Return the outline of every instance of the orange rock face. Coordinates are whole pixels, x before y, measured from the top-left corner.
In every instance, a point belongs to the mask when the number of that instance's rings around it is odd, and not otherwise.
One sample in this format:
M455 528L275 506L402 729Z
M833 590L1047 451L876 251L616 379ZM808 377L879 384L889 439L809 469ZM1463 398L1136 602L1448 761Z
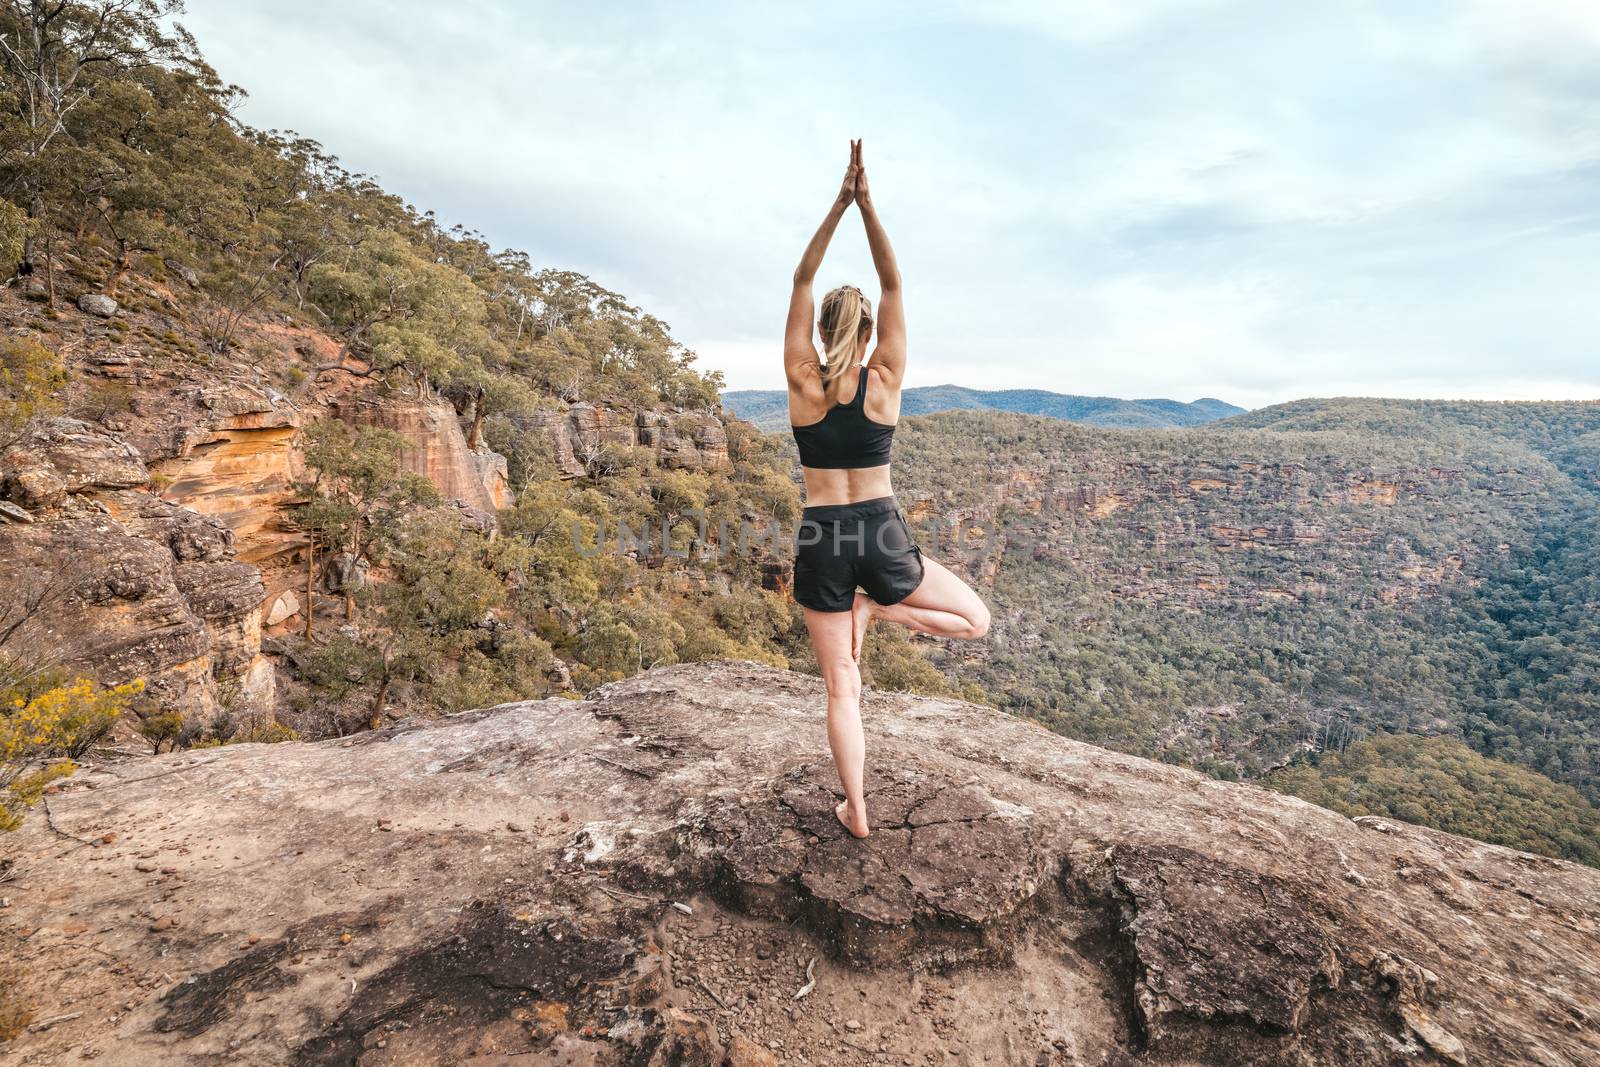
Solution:
M171 479L165 494L200 513L217 517L235 533L240 559L258 563L305 545L305 537L283 519L282 506L294 496L290 483L299 474L300 458L294 443L299 429L293 425L258 428L230 424L213 432L208 439L191 447L185 455L156 464L155 473ZM250 422L248 415L231 422Z
M398 433L407 443L400 456L407 468L429 479L443 496L487 517L515 502L507 479L505 459L492 452L474 452L469 449L452 406L441 401L378 399L358 396L335 401L333 415L358 426L375 426Z

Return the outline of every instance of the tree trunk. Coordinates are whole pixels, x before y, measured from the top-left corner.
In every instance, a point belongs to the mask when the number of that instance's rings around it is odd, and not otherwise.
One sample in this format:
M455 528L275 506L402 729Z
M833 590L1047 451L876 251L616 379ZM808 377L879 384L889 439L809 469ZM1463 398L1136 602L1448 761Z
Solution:
M350 571L341 578L341 591L343 595L345 621L352 622L355 618L355 603L351 585L362 553L358 519L357 528L352 531L349 549L350 555Z
M476 452L480 445L484 415L481 403L476 405L467 443L468 450Z
M387 697L391 682L391 677L386 667L379 687L376 694L369 724L371 728L375 730L381 727L384 713L386 709Z
M313 639L313 610L315 547L315 539L308 539L306 578L306 592L304 628L304 638L309 644Z

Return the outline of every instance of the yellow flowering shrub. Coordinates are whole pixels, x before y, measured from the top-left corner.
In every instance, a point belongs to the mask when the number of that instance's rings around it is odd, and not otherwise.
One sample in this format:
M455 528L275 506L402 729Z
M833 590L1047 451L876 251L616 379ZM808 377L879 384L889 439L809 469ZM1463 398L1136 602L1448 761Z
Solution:
M24 811L35 802L51 782L71 774L75 768L73 760L106 734L131 699L145 688L142 680L114 687L103 687L88 679L79 679L32 694L13 690L0 708L0 831L16 830Z

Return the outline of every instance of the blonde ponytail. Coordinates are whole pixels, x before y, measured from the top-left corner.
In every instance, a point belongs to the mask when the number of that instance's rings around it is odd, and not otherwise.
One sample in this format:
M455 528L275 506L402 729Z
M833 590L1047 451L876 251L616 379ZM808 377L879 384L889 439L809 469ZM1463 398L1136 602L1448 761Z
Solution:
M862 334L872 325L871 303L855 286L843 285L824 295L819 317L819 328L825 347L821 379L830 405L838 404L838 383L854 372L863 358Z

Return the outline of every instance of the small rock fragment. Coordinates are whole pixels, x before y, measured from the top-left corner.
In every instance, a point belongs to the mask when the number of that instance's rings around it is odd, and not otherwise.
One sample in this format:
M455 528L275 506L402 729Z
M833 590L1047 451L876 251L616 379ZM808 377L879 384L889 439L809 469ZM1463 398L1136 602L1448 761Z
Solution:
M742 1035L736 1035L729 1044L727 1052L727 1062L730 1067L777 1067L778 1061L774 1054L754 1041Z

